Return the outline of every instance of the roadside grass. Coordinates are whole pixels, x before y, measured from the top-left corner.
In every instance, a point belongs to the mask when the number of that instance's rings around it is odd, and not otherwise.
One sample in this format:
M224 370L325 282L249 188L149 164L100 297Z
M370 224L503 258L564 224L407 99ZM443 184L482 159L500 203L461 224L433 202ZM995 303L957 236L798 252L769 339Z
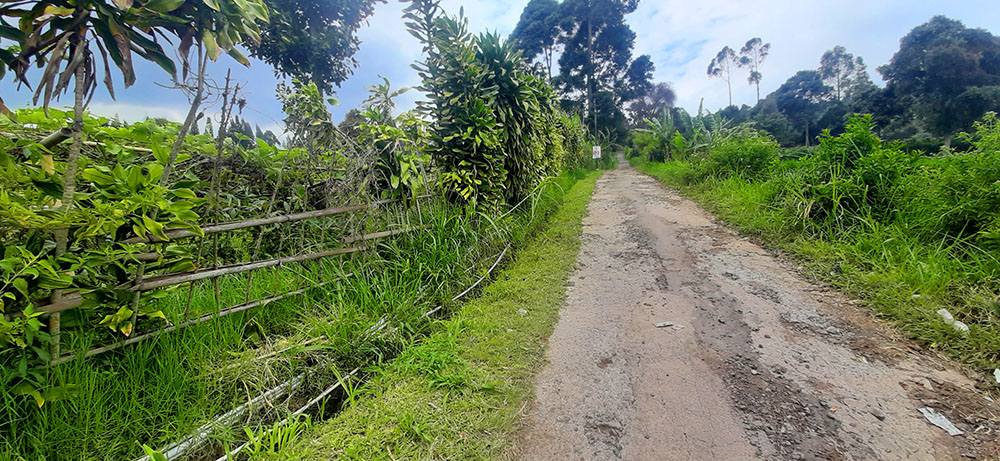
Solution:
M321 276L329 285L257 308L175 331L89 359L76 359L49 370L53 382L73 386L66 398L37 407L31 397L0 393L0 409L0 459L133 459L142 454L142 443L158 449L277 384L305 371L309 374L301 394L310 399L354 367L364 367L394 357L430 332L436 318L447 316L456 303L449 303L450 297L476 280L508 244L521 242L537 231L568 189L584 174L576 171L551 180L517 211L497 219L439 202L424 205L422 218L410 217L410 224L424 223L423 230L371 243L374 249L340 258L318 262L280 267L276 272L258 271L249 286L246 274L220 279L220 305L227 306L297 288ZM250 429L259 435L250 451L267 452L276 435L290 431L265 431L271 423L288 415L289 410L277 402L273 407L255 409ZM211 281L194 286L191 316L216 311ZM189 289L182 287L158 302L166 317L176 323L184 312ZM240 445L249 436L240 428L221 428L211 442L218 449ZM114 336L109 331L95 335L65 335L65 350L80 350ZM380 320L388 326L382 334L365 336ZM435 306L443 306L436 316L420 317ZM296 434L306 422L300 419L294 425ZM388 223L376 222L370 228L383 228Z
M1000 366L1000 290L989 282L996 280L1000 266L998 255L953 238L945 238L933 243L921 239L900 223L885 224L873 219L860 219L858 224L843 230L805 230L799 218L774 202L782 186L777 180L750 182L734 176L723 179L709 178L701 182L691 180L695 168L689 163L677 161L653 163L632 159L631 163L641 171L682 192L746 235L757 237L770 246L798 256L807 273L865 301L878 316L893 321L908 336L930 348L947 354L980 372L992 374L993 369ZM935 312L945 307L957 318L972 319L969 335L963 335L944 323ZM996 388L995 382L983 383Z
M441 459L487 459L500 457L512 444L520 415L533 394L532 376L544 360L545 343L553 328L565 295L565 281L575 263L582 219L599 173L591 173L568 190L559 208L513 260L477 298L461 307L453 316L436 324L431 335L379 369L358 396L351 396L341 414L306 433L303 439L277 455L276 459L323 459L340 458L364 460Z

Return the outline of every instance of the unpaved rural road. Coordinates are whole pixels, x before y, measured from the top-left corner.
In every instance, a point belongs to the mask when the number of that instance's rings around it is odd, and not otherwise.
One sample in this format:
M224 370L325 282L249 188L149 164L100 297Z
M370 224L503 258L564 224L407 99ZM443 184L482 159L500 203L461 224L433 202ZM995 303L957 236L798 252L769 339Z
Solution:
M998 455L1000 411L956 366L922 352L841 295L804 279L794 266L727 229L701 208L632 168L625 166L605 174L599 181L583 227L582 246L559 323L550 338L547 363L536 377L537 398L527 411L515 457L526 460L593 460L890 459L899 460L992 458ZM924 406L941 413L965 433L956 437L929 423L918 410Z

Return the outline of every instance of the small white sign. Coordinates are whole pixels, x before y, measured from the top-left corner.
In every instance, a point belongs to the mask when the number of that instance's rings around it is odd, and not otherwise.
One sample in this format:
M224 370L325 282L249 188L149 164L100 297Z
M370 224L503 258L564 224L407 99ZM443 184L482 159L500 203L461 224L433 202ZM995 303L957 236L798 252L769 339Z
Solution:
M601 147L598 145L594 145L592 149L592 157L593 159L597 159L601 158Z

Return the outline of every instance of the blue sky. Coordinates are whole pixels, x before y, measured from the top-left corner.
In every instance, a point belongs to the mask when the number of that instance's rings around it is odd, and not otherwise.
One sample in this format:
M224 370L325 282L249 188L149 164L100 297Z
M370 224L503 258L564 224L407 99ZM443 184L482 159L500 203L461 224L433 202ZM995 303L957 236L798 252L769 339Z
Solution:
M637 35L635 54L650 54L656 66L655 80L671 82L678 94L678 104L693 112L704 97L706 108L716 109L726 105L726 83L706 77L705 70L712 57L725 45L738 49L748 39L757 35L772 44L771 53L762 67L761 95L769 93L798 70L817 68L822 52L839 44L865 59L874 80L881 83L874 68L887 62L898 47L898 41L907 31L938 13L963 21L967 26L981 27L1000 35L1000 2L980 0L950 1L912 0L861 0L825 1L777 0L736 2L728 0L640 0L639 10L627 18ZM420 46L405 30L401 16L402 5L394 0L378 6L369 23L358 33L363 45L356 56L360 65L334 96L341 104L330 109L338 121L347 110L360 104L367 95L367 87L380 82L379 75L389 78L395 88L413 86L420 82L409 64L421 58ZM139 63L137 84L128 89L118 88L116 102L100 87L90 111L109 116L117 114L126 120L140 120L148 115L179 119L185 114L187 103L182 93L156 85L169 83L167 74L149 63ZM211 75L220 80L231 67L236 80L246 85L249 104L242 116L264 128L280 132L281 106L273 95L277 80L267 65L256 61L248 70L225 56L211 66ZM495 30L507 36L514 28L527 0L506 2L484 0L468 1L446 0L441 5L453 15L463 8L473 31ZM31 102L28 90L16 91L9 78L0 84L4 99L10 107L23 107ZM754 103L754 88L746 83L744 74L733 76L733 103ZM399 100L400 109L410 108L420 94L412 90Z

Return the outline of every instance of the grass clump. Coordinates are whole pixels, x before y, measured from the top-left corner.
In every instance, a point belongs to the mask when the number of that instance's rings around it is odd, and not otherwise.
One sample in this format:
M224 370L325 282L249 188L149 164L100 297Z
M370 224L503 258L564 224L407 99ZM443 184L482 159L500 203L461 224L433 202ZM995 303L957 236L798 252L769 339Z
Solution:
M516 254L513 263L502 271L477 299L463 306L449 319L440 323L433 334L378 371L357 402L335 418L315 428L304 440L278 455L279 459L329 459L335 457L364 460L387 459L477 459L497 457L510 445L523 405L532 395L532 375L544 359L545 342L554 327L565 293L565 281L576 260L581 222L597 177L592 173L568 190L561 207L550 219L546 227Z

